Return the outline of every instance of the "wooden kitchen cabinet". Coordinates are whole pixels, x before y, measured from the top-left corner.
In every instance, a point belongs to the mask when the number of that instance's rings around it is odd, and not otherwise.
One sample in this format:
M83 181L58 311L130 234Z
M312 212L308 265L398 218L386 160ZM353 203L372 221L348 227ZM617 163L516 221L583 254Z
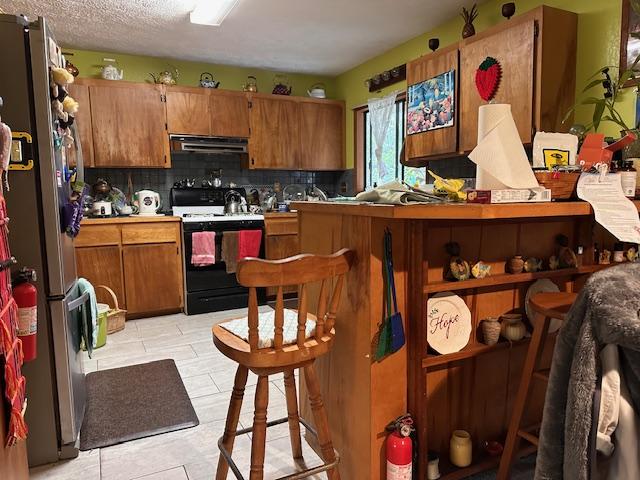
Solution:
M298 101L273 95L252 95L250 113L251 135L249 139L249 168L266 169L296 169L300 159L300 132L299 117L300 107Z
M458 146L458 106L455 101L458 96L458 88L459 54L458 45L455 44L429 55L424 56L407 64L407 82L409 86L420 83L452 70L455 71L454 81L455 86L454 104L454 126L441 128L424 132L406 135L405 154L408 159L419 158L430 156L434 157L456 153Z
M300 161L297 167L302 170L340 170L345 168L344 149L345 116L344 103L336 101L324 101L320 102L310 99L300 100Z
M170 168L169 143L166 121L166 111L162 88L160 85L103 80L82 80L88 83L91 106L91 116L93 136L94 167L133 167Z
M210 90L209 102L211 127L209 132L212 136L249 138L250 134L249 102L248 95L241 91L215 90Z
M130 217L107 219L83 219L80 233L75 241L76 262L79 276L86 278L94 285L107 285L115 292L121 307L126 308L128 317L141 317L180 311L184 305L181 227L179 219L175 217L158 217L143 219ZM111 303L110 298L97 290L98 300L105 303Z
M511 105L511 111L523 143L531 143L533 139L534 66L534 52L536 31L537 27L534 18L508 26L498 33L465 42L460 49L460 72L461 84L460 107L462 112L460 130L460 151L471 151L477 144L478 120L478 108L486 102L480 98L475 85L475 73L480 64L489 56L497 59L502 68L503 74L495 98L495 103L507 103Z
M165 88L168 133L174 134L249 138L249 102L247 96L244 92L239 92L189 87L170 86Z
M116 245L114 246L100 246L78 247L75 250L78 276L89 280L94 286L101 285L105 285L112 289L116 295L120 308L127 309L124 291L124 285L120 247ZM101 289L97 289L96 294L99 302L111 304L112 301L109 295Z
M76 140L79 140L82 152L83 161L83 165L89 167L94 166L93 139L93 130L91 118L91 105L89 91L89 86L79 83L74 83L69 85L69 94L79 103L79 109L75 116ZM77 162L76 157L76 148L74 146L68 150L68 159L70 164L74 166Z
M209 135L211 122L209 110L209 96L205 89L175 87L165 88L166 103L167 129L170 134L197 135Z
M180 309L182 305L182 262L179 246L174 243L156 244L128 245L123 247L122 252L128 314L135 315Z
M300 253L298 238L298 221L296 213L267 213L265 216L265 257L269 260L280 260ZM283 288L283 293L297 293L297 287L296 285ZM275 296L278 290L274 288L267 288L267 296Z
M407 64L407 77L409 85L431 78L459 63L456 76L457 96L455 100L456 116L456 126L406 136L406 164L412 166L424 166L429 159L445 158L470 152L477 144L478 120L478 107L487 103L480 98L475 83L475 72L486 57L493 57L501 64L502 76L495 98L495 103L509 103L523 144L531 144L537 131L566 132L571 124L570 120L563 123L563 116L574 104L576 77L577 17L574 13L546 6L540 6L468 38Z

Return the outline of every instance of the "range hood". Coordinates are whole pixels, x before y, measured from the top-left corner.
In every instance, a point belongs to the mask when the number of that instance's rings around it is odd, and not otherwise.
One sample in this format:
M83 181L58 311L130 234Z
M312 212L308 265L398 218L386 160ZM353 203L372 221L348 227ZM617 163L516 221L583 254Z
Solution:
M170 135L171 153L187 152L213 154L245 154L247 151L248 140L243 138L221 137L195 136L175 135Z

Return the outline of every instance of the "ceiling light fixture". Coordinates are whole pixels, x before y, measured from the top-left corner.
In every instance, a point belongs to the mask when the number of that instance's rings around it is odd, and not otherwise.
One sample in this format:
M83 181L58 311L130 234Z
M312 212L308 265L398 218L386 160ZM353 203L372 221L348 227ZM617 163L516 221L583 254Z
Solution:
M198 0L195 8L190 14L190 22L196 24L215 26L220 26L229 13L233 10L239 2L239 0Z

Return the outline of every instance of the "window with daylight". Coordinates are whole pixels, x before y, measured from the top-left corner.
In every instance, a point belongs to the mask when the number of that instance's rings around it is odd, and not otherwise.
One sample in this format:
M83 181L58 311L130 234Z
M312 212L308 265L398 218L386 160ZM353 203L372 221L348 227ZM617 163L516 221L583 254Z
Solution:
M371 125L368 110L362 110L362 120L357 122L356 142L362 142L358 161L362 163L358 166L363 169L362 188L368 189L396 179L403 180L409 184L424 183L426 171L422 168L405 167L400 162L400 155L406 131L406 119L405 112L406 100L402 96L396 101L384 143L382 156L384 167L379 169L375 151L375 140L373 139Z

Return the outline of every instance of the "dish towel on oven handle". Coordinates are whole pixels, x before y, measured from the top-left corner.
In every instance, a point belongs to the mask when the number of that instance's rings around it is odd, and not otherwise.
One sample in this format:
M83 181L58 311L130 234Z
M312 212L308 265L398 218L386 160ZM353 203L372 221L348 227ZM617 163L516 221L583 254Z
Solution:
M239 230L238 247L238 260L249 257L258 257L260 253L260 249L262 240L262 230Z
M228 231L222 233L221 256L222 260L225 264L225 268L227 273L231 274L236 272L238 256L238 247L239 231Z
M216 247L215 243L216 233L212 231L201 231L192 233L192 248L191 261L192 265L200 267L213 265L216 261L215 251Z

